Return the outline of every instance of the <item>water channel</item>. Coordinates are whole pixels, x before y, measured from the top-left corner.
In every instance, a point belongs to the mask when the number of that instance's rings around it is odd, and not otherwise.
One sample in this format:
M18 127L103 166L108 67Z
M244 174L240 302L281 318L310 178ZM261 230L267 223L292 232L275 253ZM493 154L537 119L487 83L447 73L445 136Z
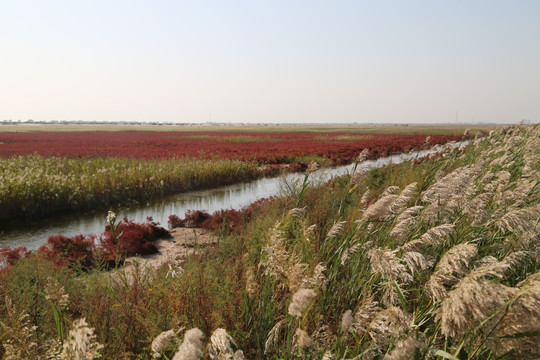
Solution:
M290 173L279 177L267 178L210 189L172 195L155 200L151 203L113 209L120 218L126 217L137 222L144 222L149 215L166 228L169 215L174 214L182 218L187 210L204 210L211 213L223 209L240 209L262 198L279 195L284 182L290 183L296 181L301 181L304 175L300 173ZM14 247L25 246L29 249L36 249L45 243L49 236L61 234L71 237L80 234L101 234L104 230L106 223L106 212L89 212L56 216L37 221L5 227L0 226L0 247L9 246ZM433 150L423 150L407 154L395 155L375 160L369 160L359 164L374 167L379 167L391 163L398 163L411 158L425 156ZM352 171L354 164L336 167L321 169L311 175L312 182L326 181L333 177L344 175Z

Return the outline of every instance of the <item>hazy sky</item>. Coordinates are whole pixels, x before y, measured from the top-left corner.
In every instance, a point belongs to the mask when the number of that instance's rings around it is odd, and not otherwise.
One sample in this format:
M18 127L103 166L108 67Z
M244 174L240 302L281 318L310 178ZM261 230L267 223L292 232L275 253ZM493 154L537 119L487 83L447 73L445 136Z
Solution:
M205 122L211 119L216 122L455 122L457 111L458 122L517 122L524 118L538 122L540 118L540 1L474 1L329 1L306 0L238 1L206 1L34 0L0 0L0 119L68 120Z

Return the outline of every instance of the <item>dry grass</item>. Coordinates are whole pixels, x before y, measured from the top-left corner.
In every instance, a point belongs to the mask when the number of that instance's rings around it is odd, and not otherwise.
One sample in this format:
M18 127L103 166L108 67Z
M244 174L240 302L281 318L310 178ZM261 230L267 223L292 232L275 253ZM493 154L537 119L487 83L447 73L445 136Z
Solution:
M464 124L456 125L441 125L437 124L429 125L420 124L402 125L349 124L232 124L228 125L194 124L170 125L149 125L143 124L139 125L71 124L21 124L0 125L0 133L5 132L64 132L87 131L149 131L194 132L206 131L211 132L306 132L320 133L331 132L356 133L385 134L403 134L458 135L463 133L466 129L470 129L473 135L478 132L488 132L500 126L491 124L481 125Z

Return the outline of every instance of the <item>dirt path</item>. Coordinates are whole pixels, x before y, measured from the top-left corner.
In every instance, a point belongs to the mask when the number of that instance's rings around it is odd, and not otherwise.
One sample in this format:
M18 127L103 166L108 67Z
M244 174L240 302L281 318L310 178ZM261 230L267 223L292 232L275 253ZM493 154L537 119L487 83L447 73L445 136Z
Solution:
M131 257L126 259L124 266L117 270L113 270L113 272L120 271L127 275L131 275L134 269L135 263L140 265L139 269L144 269L147 271L154 271L167 262L174 264L179 264L181 260L208 246L219 243L216 235L209 230L197 228L175 228L170 231L172 238L168 239L162 239L155 242L156 247L158 248L159 252L155 254L144 256Z

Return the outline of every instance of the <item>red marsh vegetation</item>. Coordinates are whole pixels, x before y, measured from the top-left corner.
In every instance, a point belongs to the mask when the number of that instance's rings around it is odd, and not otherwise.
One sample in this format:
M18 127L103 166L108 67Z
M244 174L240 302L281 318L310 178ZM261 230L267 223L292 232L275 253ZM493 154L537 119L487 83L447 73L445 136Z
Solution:
M366 148L370 148L370 158L407 151L422 146L427 135L405 134L398 135L392 134L312 133L192 132L188 133L166 132L45 132L42 133L0 133L0 157L19 155L39 154L45 156L56 156L74 158L99 158L112 157L150 159L158 159L180 157L205 158L218 157L227 159L253 160L261 164L279 164L290 163L303 157L315 156L327 158L334 163L350 163L360 151ZM444 143L451 140L458 140L461 136L431 135L429 145Z

